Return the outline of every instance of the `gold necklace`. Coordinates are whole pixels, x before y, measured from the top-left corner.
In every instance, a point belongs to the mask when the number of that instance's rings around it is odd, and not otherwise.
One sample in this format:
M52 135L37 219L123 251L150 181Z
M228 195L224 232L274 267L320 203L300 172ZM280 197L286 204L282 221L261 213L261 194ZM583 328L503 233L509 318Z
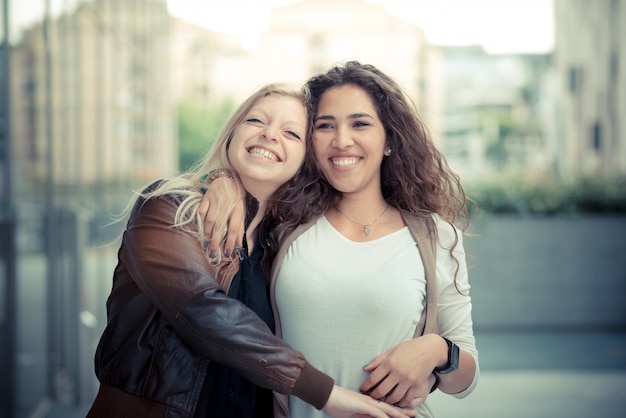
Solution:
M355 221L349 217L336 206L335 209L347 219L351 222L355 224L363 227L363 231L365 236L368 237L371 233L369 226L373 224L379 220L384 214L389 206L388 202L383 211L373 220L366 224L362 224Z

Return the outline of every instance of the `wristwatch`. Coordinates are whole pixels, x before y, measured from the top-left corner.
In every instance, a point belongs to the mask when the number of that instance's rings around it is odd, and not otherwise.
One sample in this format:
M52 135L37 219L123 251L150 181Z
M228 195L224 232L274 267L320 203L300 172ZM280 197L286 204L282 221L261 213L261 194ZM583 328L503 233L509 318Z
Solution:
M458 368L459 356L459 348L456 344L445 337L442 337L446 342L448 346L448 359L446 364L442 367L436 367L433 371L439 374L446 374L450 373Z

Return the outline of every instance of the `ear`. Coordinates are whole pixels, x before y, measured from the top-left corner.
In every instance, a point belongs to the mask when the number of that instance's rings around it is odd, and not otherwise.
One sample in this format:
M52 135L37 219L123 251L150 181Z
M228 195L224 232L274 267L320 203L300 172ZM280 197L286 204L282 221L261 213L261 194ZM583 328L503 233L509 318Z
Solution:
M391 154L391 148L387 145L385 150L384 153L385 156L390 156Z

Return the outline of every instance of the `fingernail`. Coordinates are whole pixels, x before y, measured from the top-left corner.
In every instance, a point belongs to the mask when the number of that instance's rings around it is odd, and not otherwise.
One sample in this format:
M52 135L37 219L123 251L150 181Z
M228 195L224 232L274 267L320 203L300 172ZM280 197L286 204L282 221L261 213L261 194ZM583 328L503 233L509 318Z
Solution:
M211 258L215 258L217 254L216 250L212 249L211 249L209 253L209 257Z
M226 257L230 257L232 250L230 249L226 249L224 252L224 253Z

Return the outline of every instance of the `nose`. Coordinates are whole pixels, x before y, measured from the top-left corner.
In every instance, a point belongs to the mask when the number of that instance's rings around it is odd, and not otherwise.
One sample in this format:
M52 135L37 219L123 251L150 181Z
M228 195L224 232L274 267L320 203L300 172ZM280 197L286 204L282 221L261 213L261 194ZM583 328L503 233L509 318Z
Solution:
M346 149L351 147L354 143L353 139L349 130L341 127L338 127L336 131L335 130L335 135L332 144L335 147L341 149Z
M278 127L277 127L272 124L268 124L264 129L261 136L266 140L272 142L278 141L279 135L279 131Z

